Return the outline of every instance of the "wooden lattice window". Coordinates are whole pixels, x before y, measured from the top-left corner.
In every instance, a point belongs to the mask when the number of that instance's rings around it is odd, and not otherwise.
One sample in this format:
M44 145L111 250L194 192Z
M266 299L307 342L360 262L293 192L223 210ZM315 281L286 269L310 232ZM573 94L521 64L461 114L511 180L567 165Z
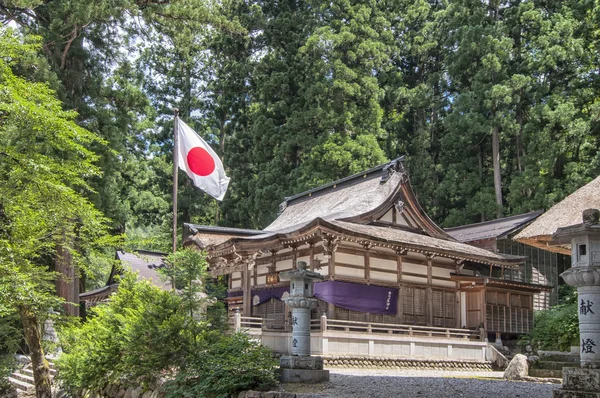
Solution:
M455 313L456 315L456 304L455 293L446 291L435 290L432 292L433 302L433 322L434 326L447 327L455 327L456 323Z
M404 286L402 289L402 312L403 310L402 318L404 323L413 324L420 324L424 325L427 324L426 309L427 300L426 297L426 289L423 288Z
M279 300L273 298L261 304L252 307L252 315L256 317L260 317L264 319L267 319L266 324L267 328L278 329L284 328L285 312L285 303Z

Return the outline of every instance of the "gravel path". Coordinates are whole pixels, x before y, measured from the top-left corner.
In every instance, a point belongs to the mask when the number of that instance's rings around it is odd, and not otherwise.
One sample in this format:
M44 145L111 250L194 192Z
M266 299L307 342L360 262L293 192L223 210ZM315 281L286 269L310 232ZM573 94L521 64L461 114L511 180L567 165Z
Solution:
M502 398L551 397L553 391L561 385L524 382L510 382L502 379L503 372L453 372L422 370L374 370L352 369L331 369L330 374L330 382L325 384L320 392L324 397L339 398L374 398L378 397L387 398L395 397L426 398L454 397L485 398L489 397Z

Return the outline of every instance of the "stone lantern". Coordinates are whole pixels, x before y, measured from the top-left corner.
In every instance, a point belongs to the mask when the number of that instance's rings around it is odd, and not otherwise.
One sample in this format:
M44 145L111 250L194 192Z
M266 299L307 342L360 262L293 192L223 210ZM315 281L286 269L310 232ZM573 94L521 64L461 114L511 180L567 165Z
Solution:
M578 292L578 313L580 332L580 347L581 369L575 368L563 368L563 388L554 392L554 397L584 397L600 395L600 231L600 210L594 209L589 209L582 212L583 223L561 228L553 235L553 244L571 244L572 267L560 275L568 285L576 287Z
M308 270L306 262L299 261L296 269L280 273L280 280L285 281L290 280L290 295L283 300L292 310L292 318L291 355L281 357L280 361L281 375L282 382L296 382L315 383L329 380L329 371L323 369L323 357L311 356L310 338L311 310L317 306L317 300L313 296L313 284L315 280L322 280L323 276L318 273Z

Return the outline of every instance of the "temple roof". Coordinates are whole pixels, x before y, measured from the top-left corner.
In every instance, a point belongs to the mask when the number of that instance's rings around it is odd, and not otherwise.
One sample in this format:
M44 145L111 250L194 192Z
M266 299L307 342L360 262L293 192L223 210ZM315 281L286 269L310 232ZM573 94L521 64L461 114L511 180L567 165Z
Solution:
M470 242L489 239L502 239L524 227L544 212L540 210L522 214L516 215L499 219L449 228L444 229L449 235L462 242Z
M558 246L549 246L548 244L552 239L552 235L559 228L581 223L581 215L583 210L593 208L600 208L600 176L581 188L580 188L560 202L551 207L551 208L513 238L520 242L547 250L564 254L570 255L570 244Z
M121 266L125 269L138 273L138 280L147 280L164 290L171 290L171 282L163 281L156 270L164 265L165 253L142 250L137 250L133 252L125 252L119 249L116 253L116 259L121 261ZM106 297L118 289L118 284L116 278L121 272L118 267L113 266L107 282L105 286L89 291L81 293L79 297L84 301L100 297Z
M406 175L401 168L402 157L389 163L383 164L361 173L356 174L287 198L279 207L283 210L277 218L270 225L266 227L264 231L276 231L302 225L319 217L330 220L335 219L349 219L375 211L397 193L402 182ZM387 173L394 170L399 172Z
M372 241L387 248L405 248L429 254L440 255L459 260L470 260L492 265L513 266L523 262L523 258L495 253L459 242L445 232L428 217L417 201L402 162L400 158L366 171L287 198L280 207L282 213L263 231L232 228L208 227L186 224L192 234L187 240L209 249L209 257L213 258L235 252L262 250L283 246L293 241L312 238L315 234L332 233L361 242Z

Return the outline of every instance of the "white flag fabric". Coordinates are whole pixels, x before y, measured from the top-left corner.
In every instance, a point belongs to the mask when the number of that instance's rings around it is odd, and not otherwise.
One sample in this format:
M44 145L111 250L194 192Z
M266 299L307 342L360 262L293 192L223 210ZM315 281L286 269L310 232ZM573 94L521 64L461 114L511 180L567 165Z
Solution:
M221 161L217 155L207 143L192 129L184 122L178 118L179 158L179 167L186 172L189 177L193 180L194 185L218 200L222 200L226 192L230 180L226 175Z

